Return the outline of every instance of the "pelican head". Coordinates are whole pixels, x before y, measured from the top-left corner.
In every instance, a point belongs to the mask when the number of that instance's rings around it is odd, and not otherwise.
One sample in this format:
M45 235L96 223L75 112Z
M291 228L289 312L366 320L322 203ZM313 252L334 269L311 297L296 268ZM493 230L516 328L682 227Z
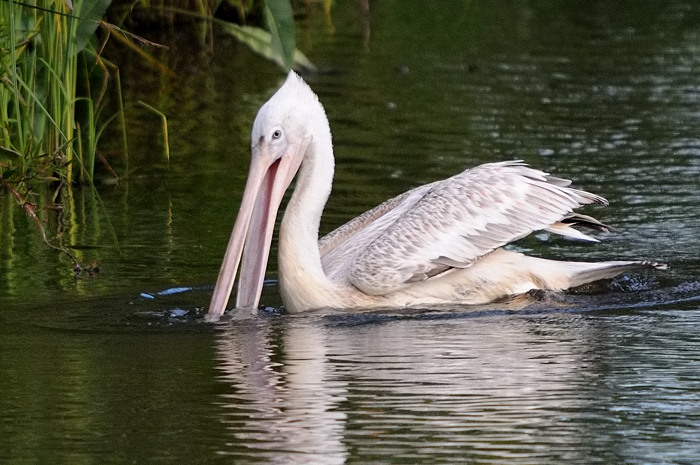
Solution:
M223 314L234 284L237 270L242 258L241 273L235 308L255 309L258 305L262 289L277 212L285 192L298 172L307 152L313 152L315 134L320 131L330 137L330 131L324 109L315 94L301 78L292 71L280 89L260 108L253 125L251 137L251 165L239 211L217 280L207 318L216 321Z

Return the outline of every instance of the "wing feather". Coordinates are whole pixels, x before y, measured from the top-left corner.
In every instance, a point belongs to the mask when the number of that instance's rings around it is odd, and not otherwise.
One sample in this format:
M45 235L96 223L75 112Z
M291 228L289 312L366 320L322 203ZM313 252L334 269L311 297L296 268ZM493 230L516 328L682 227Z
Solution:
M393 224L434 186L434 183L417 187L389 200L366 212L333 231L319 240L319 247L323 269L328 277L335 280L346 280L350 267L357 256L389 227Z
M380 295L400 290L414 282L431 278L452 268L467 267L483 256L508 243L526 236L536 230L545 229L571 216L573 209L589 203L607 204L602 197L580 190L569 188L570 181L530 168L520 161L513 161L482 165L445 180L437 182L409 192L392 200L391 210L385 208L379 216L384 218L383 226L368 233L362 230L363 241L350 241L357 249L342 267L351 283L367 294ZM358 218L374 212L374 217L381 206Z

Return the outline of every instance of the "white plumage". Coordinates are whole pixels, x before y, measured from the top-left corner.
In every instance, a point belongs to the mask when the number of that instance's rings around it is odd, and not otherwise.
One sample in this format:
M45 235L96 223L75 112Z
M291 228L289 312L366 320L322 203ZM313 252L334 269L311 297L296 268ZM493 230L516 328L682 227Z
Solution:
M593 218L575 213L574 209L590 203L608 204L601 196L568 187L571 182L531 168L519 161L484 164L442 181L421 186L389 200L317 240L321 214L331 190L334 166L330 126L318 98L298 75L291 71L281 89L261 108L253 126L251 167L244 195L207 317L217 321L226 306L242 256L242 264L236 308L256 308L259 302L276 214L284 192L296 175L297 182L280 227L279 246L279 282L286 310L296 312L325 308L386 307L451 303L480 304L535 289L562 290L643 267L665 267L652 262L617 261L594 263L545 260L501 249L505 245L540 229L583 240L597 241L571 226L582 225L605 230L605 226Z

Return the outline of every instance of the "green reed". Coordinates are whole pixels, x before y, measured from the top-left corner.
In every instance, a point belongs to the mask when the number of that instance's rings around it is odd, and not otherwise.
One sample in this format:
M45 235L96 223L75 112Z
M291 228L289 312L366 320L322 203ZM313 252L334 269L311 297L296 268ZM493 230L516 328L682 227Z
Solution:
M70 10L66 0L41 0L32 5L5 0L0 3L0 47L2 51L0 99L0 113L2 117L0 133L0 150L5 156L0 159L0 175L5 183L13 183L19 192L30 190L27 185L37 181L55 181L71 184L77 173L82 181L91 180L95 162L97 124L94 103L91 96L78 96L79 75L89 80L89 74L79 72L79 63L86 60L90 48L94 48L90 40L110 2L106 0L76 0L72 2L74 9ZM76 106L81 100L85 102L83 114L76 116ZM88 129L82 132L84 137L79 141L77 129L81 126Z
M51 228L49 211L58 207L71 208L73 186L79 183L88 185L101 203L92 181L98 160L113 176L117 176L97 150L102 131L117 117L121 126L124 159L129 172L126 132L119 69L102 56L104 43L98 43L99 35L131 50L168 77L173 73L146 51L159 46L104 20L110 8L110 18L124 11L120 24L135 11L165 15L171 19L184 17L202 26L202 40L212 39L212 27L220 27L261 55L285 68L314 66L295 47L294 13L288 0L225 0L227 6L236 10L242 26L213 17L224 0L141 0L137 2L118 0L0 0L0 192L13 199L37 225L44 241L65 251L60 234L48 239L44 224ZM166 115L148 105L163 121L163 133L166 159L169 159ZM105 115L107 95L112 96L118 109L115 114ZM245 25L249 22L264 22L268 29ZM95 34L99 27L103 34Z
M94 48L95 31L111 0L38 0L32 3L12 0L1 0L0 5L0 191L8 192L36 223L45 242L49 243L43 226L48 212L71 185L78 181L92 185L99 136L102 129L98 122L100 111L99 104L105 89L98 89L98 99L90 93L90 80L94 75L108 72ZM82 96L80 89L87 89ZM49 244L64 249L61 245Z

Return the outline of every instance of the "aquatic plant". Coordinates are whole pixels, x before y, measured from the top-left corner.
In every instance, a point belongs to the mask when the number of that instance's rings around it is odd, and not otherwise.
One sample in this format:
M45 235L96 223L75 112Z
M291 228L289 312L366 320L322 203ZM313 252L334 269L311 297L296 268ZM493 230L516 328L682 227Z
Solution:
M99 154L97 147L100 136L109 123L119 116L122 127L123 152L128 166L127 142L118 68L101 54L106 41L111 38L132 50L167 75L171 71L134 43L134 39L152 46L157 46L105 20L106 14L115 15L114 11L135 11L158 12L180 17L185 16L210 28L217 25L256 52L286 69L313 66L295 47L293 10L289 0L262 0L253 2L212 0L140 2L112 0L2 0L0 4L0 190L10 194L37 225L45 242L65 251L58 234L54 243L48 238L43 226L50 210L70 206L71 190L75 183L88 184L99 201L93 182L96 160L101 159L109 172L116 175ZM242 22L258 14L263 18L267 28L233 23L214 16L222 5L237 12ZM105 97L110 89L116 94L118 112L105 116ZM138 102L162 117L167 158L167 121L164 115L150 105ZM95 32L100 27L103 39L100 43Z
M77 176L81 182L91 183L95 164L97 142L102 129L98 125L102 101L107 85L107 65L96 50L94 34L111 0L74 1L66 0L45 0L33 4L11 1L0 2L0 177L0 186L10 193L37 224L45 241L49 243L39 217L43 210L53 208L64 187L71 185ZM93 90L93 82L102 83Z
M287 71L293 68L313 68L312 64L296 47L293 11L290 2L286 0L263 0L262 7L267 30L228 22L218 22L226 31L248 46L255 52L266 58L275 62Z
M201 26L199 33L203 41L212 36L212 28L216 27L229 34L261 56L276 63L286 71L293 69L314 69L313 65L303 53L296 48L294 13L291 0L192 0L188 1L174 0L141 0L137 3L119 0L115 0L110 12L117 24L128 22L131 16L140 14L152 19L154 16L173 25L186 19L198 22ZM329 15L331 0L323 0L324 10Z

